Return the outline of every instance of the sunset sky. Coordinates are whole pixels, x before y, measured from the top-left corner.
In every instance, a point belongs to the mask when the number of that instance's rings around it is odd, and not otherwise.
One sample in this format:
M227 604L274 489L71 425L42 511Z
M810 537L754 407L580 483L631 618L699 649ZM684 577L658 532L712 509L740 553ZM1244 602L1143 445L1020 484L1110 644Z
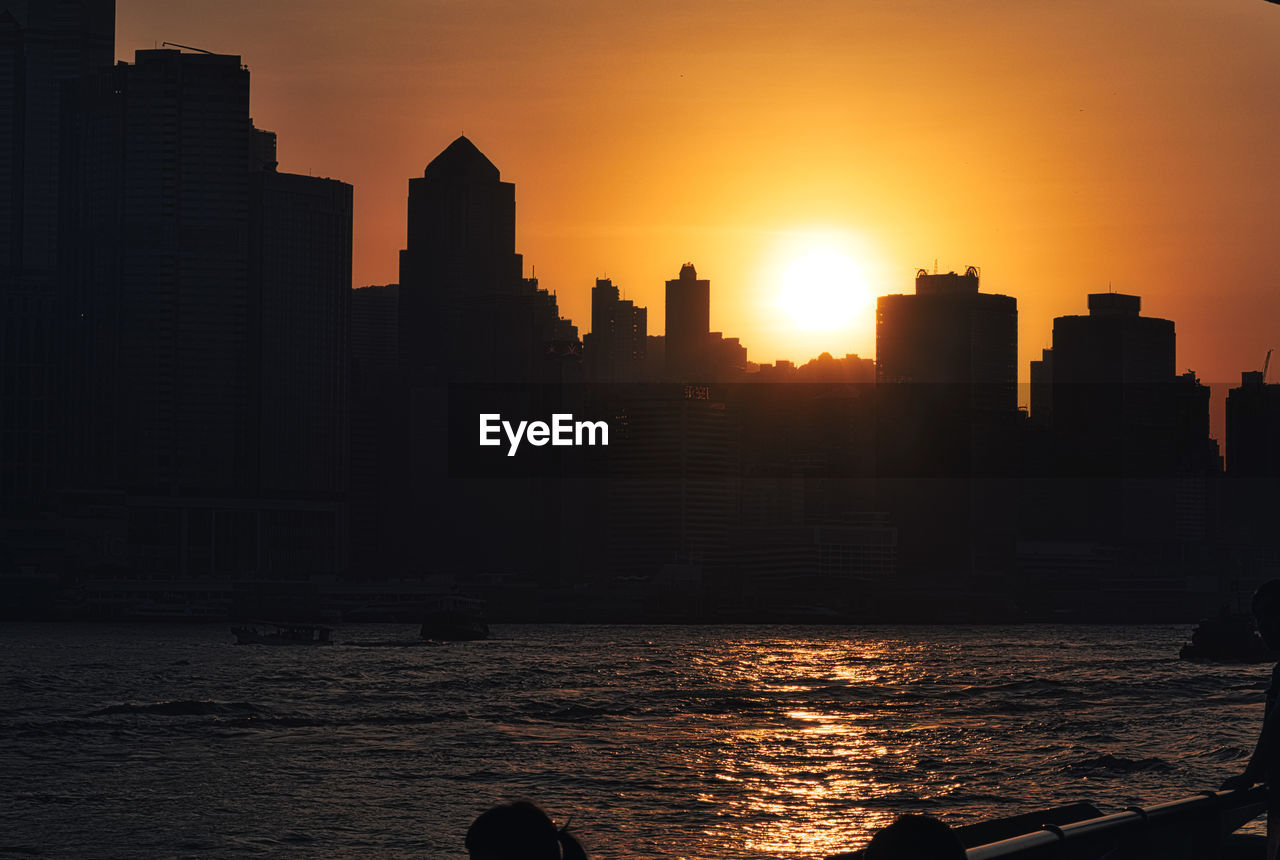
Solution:
M594 278L607 276L650 312L650 333L662 330L663 284L689 260L712 285L712 327L743 339L752 361L805 360L823 351L874 356L874 295L910 291L915 270L981 268L983 290L1017 297L1021 377L1050 340L1053 316L1085 312L1085 294L1112 289L1142 295L1144 312L1177 321L1179 370L1194 368L1206 382L1233 382L1280 341L1280 6L1258 0L1082 0L1078 2L926 0L623 3L472 0L117 0L117 56L170 41L241 56L250 69L254 123L278 133L281 170L340 178L355 185L355 285L395 282L404 241L407 182L460 133L470 138L517 188L517 250L584 333ZM838 285L835 295L782 296L815 277Z

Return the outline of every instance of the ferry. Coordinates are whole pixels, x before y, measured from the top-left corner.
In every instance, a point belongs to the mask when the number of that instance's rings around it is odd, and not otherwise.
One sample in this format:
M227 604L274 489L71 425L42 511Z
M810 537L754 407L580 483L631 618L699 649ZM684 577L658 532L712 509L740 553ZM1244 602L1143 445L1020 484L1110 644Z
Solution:
M1251 615L1223 610L1219 615L1202 619L1192 633L1190 642L1180 648L1179 657L1184 660L1231 663L1251 663L1274 662L1279 656L1266 645L1258 631Z
M252 622L246 625L233 626L230 631L236 636L237 644L322 646L332 644L331 633L333 629L325 625L313 624L263 622Z
M421 639L454 641L487 639L489 628L484 616L484 601L458 594L440 594L424 602L420 635Z

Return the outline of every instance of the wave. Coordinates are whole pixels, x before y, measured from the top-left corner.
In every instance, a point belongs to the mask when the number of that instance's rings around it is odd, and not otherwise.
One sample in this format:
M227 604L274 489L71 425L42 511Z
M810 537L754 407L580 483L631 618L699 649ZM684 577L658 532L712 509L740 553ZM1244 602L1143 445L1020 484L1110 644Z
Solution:
M244 702L219 702L211 700L181 700L141 704L127 703L109 706L87 713L84 717L94 717L121 714L148 715L172 717L179 716L231 716L253 714L265 710L259 706Z
M1154 773L1166 773L1173 770L1173 766L1164 759L1157 757L1134 759L1106 754L1064 766L1062 770L1073 773L1108 773L1115 774Z
M956 697L972 697L1013 692L1018 693L1077 693L1071 686L1063 682L1051 679L1034 678L1036 679L1018 680L986 685L976 685L965 687L955 691Z
M156 705L119 705L101 709L77 718L46 721L17 721L0 723L0 743L12 738L25 740L46 739L67 739L110 732L115 737L121 730L120 722L95 719L104 716L148 714L161 716L167 719L128 724L130 736L189 735L193 732L264 731L291 729L342 729L368 727L387 728L408 727L469 719L466 715L456 713L365 715L343 718L297 714L273 714L244 703L194 703L207 707L193 708L191 703L156 703ZM168 717L205 717L209 719L172 720Z
M1202 754L1203 758L1216 762L1232 762L1246 759L1251 755L1251 751L1242 747L1230 746L1226 746L1213 749Z

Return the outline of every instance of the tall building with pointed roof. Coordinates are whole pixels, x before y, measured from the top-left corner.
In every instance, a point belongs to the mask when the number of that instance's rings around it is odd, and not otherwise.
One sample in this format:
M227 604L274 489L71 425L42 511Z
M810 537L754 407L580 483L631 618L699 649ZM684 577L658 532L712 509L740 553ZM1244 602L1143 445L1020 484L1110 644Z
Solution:
M523 257L515 251L515 185L502 181L498 168L466 137L459 137L427 165L422 176L409 181L407 245L400 255L400 361L410 385L436 381L518 381L541 378L550 347L568 333L552 295L537 288L536 280L523 278Z

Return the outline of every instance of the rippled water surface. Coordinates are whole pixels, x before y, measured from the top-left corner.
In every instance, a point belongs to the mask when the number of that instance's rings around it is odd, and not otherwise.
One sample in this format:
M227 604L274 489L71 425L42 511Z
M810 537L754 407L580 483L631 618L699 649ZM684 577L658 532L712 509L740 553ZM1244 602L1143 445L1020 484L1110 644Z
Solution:
M1181 662L1175 657L1188 627L686 627L498 626L491 641L430 646L371 645L414 639L415 628L384 625L340 627L330 648L235 646L225 627L3 625L0 633L0 851L71 857L239 855L298 849L335 856L462 857L462 836L473 817L495 802L526 796L572 825L594 858L813 858L863 845L872 831L903 812L925 811L957 824L1086 799L1108 811L1178 798L1212 787L1242 768L1259 725L1268 666L1228 667Z

